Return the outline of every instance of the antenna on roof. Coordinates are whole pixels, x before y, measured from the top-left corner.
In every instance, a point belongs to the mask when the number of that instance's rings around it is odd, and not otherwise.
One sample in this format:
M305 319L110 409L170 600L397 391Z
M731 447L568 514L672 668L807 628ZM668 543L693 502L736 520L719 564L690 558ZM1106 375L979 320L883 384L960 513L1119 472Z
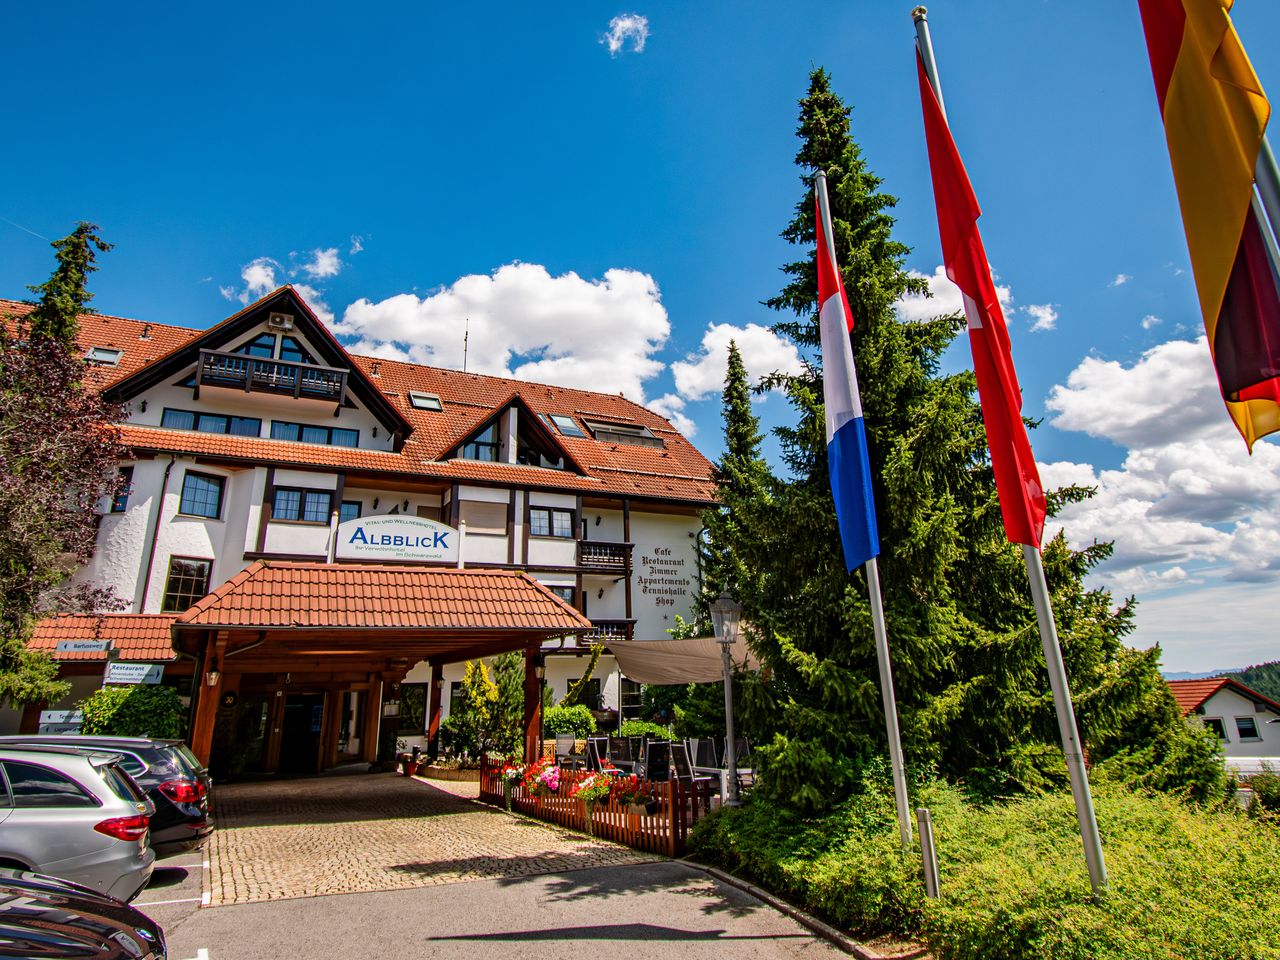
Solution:
M465 322L464 335L464 355L463 372L467 372L467 359L469 335L469 318L467 318Z

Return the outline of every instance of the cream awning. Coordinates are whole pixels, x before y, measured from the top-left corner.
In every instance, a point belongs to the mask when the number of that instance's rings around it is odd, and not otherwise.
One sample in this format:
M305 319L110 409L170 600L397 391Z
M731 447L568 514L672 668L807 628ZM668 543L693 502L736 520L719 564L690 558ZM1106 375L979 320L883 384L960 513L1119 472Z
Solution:
M722 647L713 637L677 640L637 641L609 641L607 645L627 678L644 684L663 685L715 682L723 681ZM748 649L745 639L740 637L730 649L731 657L736 669L759 670L758 662Z

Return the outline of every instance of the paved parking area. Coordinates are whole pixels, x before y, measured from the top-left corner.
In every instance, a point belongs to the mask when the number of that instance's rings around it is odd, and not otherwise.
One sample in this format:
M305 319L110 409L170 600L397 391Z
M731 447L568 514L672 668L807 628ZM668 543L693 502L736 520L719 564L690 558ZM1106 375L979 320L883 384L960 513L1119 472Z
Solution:
M217 829L209 847L208 904L215 906L334 894L358 893L442 885L463 881L517 878L660 860L606 841L481 806L467 799L476 786L450 783L445 790L423 781L385 773L226 785L216 788Z

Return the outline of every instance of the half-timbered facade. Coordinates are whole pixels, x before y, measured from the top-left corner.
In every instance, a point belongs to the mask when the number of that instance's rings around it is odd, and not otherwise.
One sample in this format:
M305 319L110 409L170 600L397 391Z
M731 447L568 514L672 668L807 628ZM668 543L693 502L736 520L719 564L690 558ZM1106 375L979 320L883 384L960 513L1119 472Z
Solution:
M589 643L612 638L665 639L678 614L688 618L697 583L698 513L713 503L712 465L665 418L623 397L349 354L290 287L283 287L206 331L93 314L82 317L80 335L95 385L127 411L120 430L135 459L121 465L128 490L102 507L96 555L77 576L113 590L126 603L125 613L105 618L56 618L41 625L35 643L56 653L75 687L64 709L101 683L108 663L155 663L184 696L205 697L209 747L226 769L275 770L285 726L319 724L316 753L301 762L308 769L367 752L373 727L424 744L461 677L461 659L503 647L530 651L534 632L543 682L559 696L582 672ZM239 596L236 626L193 626L191 611L252 568L261 583L278 583L260 571L306 569L318 604L347 590L366 591L369 605L395 604L395 595L343 571L375 568L520 574L540 597L554 593L566 613L547 609L541 627L507 644L497 623L472 646L380 638L389 629L374 616L345 624L365 639L364 653L333 654L345 623L313 621L299 670L289 670L289 623L279 623L278 611L307 600L295 577L288 601ZM589 704L611 718L638 704L638 693L605 654L588 695ZM10 728L39 722L34 710L0 720ZM411 606L429 622L447 623L439 608ZM468 583L467 598L484 607L484 588ZM27 306L0 300L0 313L21 314Z

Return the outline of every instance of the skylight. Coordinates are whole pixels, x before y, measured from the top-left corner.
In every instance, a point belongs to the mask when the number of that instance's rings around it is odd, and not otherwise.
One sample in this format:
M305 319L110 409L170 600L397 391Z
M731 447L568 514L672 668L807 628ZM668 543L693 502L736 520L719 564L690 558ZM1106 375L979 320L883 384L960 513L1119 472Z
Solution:
M86 354L86 358L89 362L104 365L114 366L118 364L123 352L121 349L102 347L91 347Z
M417 409L432 411L442 411L443 407L442 402L439 396L423 392L413 391L409 391L409 397L410 405Z

